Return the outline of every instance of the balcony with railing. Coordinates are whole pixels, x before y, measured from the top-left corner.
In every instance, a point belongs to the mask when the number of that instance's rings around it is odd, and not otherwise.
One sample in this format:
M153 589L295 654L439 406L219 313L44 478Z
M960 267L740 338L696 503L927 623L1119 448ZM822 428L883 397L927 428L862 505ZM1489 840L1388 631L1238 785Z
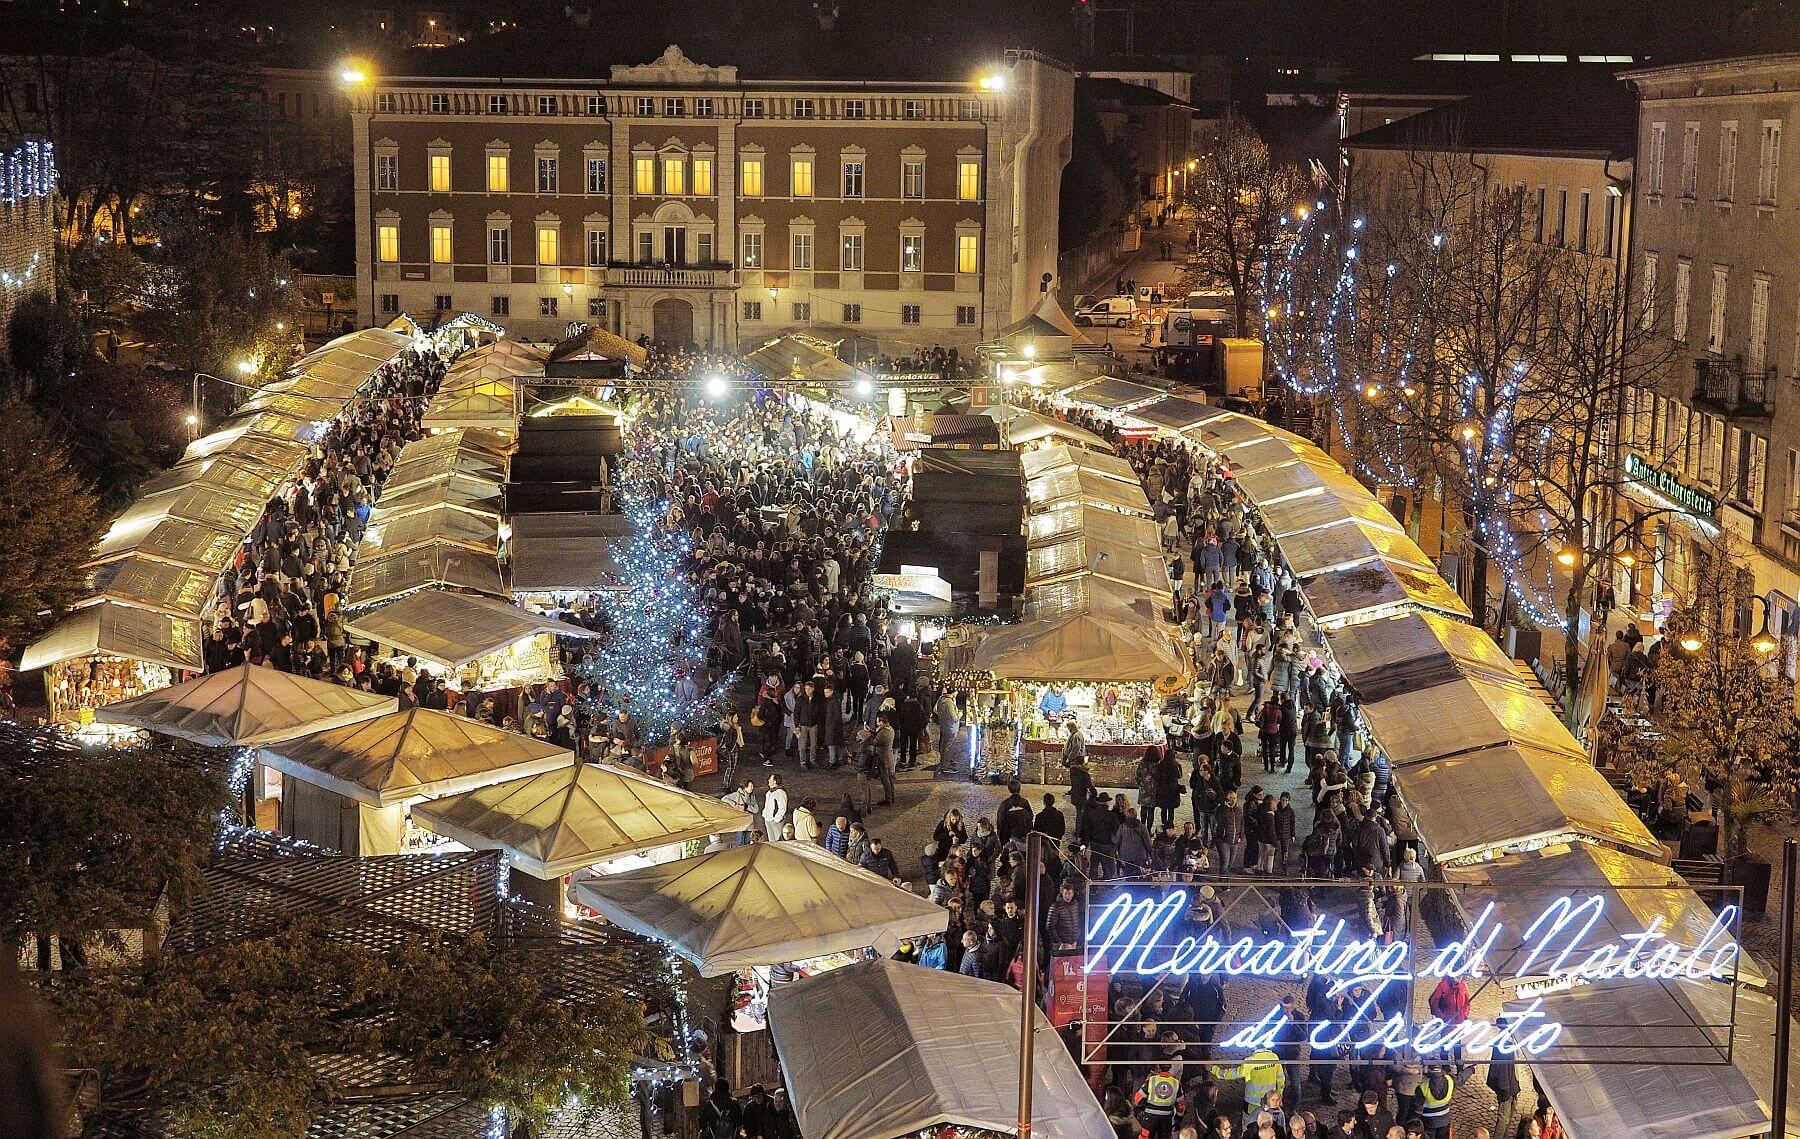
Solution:
M609 286L702 289L729 289L737 287L736 271L728 265L697 266L653 264L625 264L615 263L607 268L605 280Z
M1776 373L1774 368L1753 372L1746 370L1742 357L1722 358L1703 357L1696 360L1695 403L1732 416L1757 418L1772 416Z

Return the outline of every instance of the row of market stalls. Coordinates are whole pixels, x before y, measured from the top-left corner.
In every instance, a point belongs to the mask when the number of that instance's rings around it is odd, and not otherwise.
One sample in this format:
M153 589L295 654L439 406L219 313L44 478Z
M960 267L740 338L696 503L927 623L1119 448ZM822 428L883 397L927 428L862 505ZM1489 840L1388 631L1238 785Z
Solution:
M314 442L381 369L404 352L412 340L402 332L372 328L340 337L297 361L283 378L258 391L218 428L190 444L179 463L149 481L135 502L110 524L85 568L89 575L86 591L68 615L25 651L20 667L26 671L43 669L52 718L68 725L86 724L97 707L167 686L184 674L202 670L202 618L214 603L219 579L281 486L298 472Z
M1594 943L1659 922L1675 941L1696 944L1713 921L1713 909L1666 865L1668 852L1590 762L1584 749L1487 633L1469 624L1469 612L1402 527L1357 481L1311 442L1254 419L1162 394L1072 385L1056 399L1107 417L1128 432L1178 438L1226 461L1235 481L1275 537L1336 667L1359 701L1366 728L1388 765L1406 814L1467 915L1492 899L1521 928L1555 896L1599 896L1619 926L1603 923L1583 935ZM1540 1065L1533 1072L1575 1139L1628 1134L1737 1139L1769 1130L1773 1009L1757 969L1746 960L1737 982L1600 983L1542 994L1542 1016L1569 1026L1561 1053L1575 1063Z

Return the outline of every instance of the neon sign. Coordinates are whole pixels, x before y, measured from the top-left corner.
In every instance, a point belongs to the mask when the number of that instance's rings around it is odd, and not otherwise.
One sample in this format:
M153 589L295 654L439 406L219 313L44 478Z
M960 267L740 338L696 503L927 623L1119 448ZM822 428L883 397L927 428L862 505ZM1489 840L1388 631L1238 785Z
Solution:
M1412 1046L1423 1057L1463 1047L1504 1056L1538 1056L1559 1042L1564 1026L1543 1017L1541 997L1492 1021L1469 1020L1452 1024L1434 1016L1417 1022L1383 1010L1383 996L1393 988L1418 982L1497 975L1487 959L1505 930L1491 902L1476 915L1464 936L1442 946L1428 959L1415 960L1410 943L1348 937L1344 920L1323 918L1284 937L1244 936L1223 940L1217 935L1170 937L1169 930L1188 907L1188 891L1179 888L1156 898L1123 893L1101 909L1088 931L1085 970L1144 976L1206 976L1273 979L1327 978L1329 995L1362 992L1342 1020L1314 1020L1309 1038L1314 1049ZM1659 916L1643 929L1607 940L1594 938L1606 915L1605 898L1556 898L1526 926L1502 971L1506 977L1538 980L1537 991L1612 980L1700 982L1733 980L1739 948L1731 933L1738 907L1723 907L1694 946L1671 941ZM1220 1042L1227 1047L1271 1047L1287 1016L1278 1005Z

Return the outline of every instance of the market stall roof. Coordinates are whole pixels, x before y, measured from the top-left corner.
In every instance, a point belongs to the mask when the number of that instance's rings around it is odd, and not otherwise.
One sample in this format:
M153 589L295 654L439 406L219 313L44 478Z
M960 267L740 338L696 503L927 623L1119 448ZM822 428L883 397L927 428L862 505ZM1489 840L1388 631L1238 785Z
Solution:
M476 428L498 431L516 430L518 415L516 391L510 383L498 380L488 380L461 390L441 390L429 405L421 424L428 430Z
M507 466L505 458L477 441L467 439L468 432L458 428L410 445L402 453L383 487L384 494L404 492L425 484L448 481L457 476L471 477L495 484L507 482ZM431 447L442 440L446 445Z
M149 519L146 525L120 530L116 526L102 541L89 565L133 554L148 559L218 574L234 557L247 531L226 530L202 523L171 517Z
M365 532L358 557L375 557L436 541L485 552L497 558L499 546L499 521L496 515L465 510L447 503L373 521Z
M1308 453L1312 445L1304 440L1284 438L1287 432L1258 436L1240 443L1219 447L1215 451L1226 463L1233 475L1264 469L1301 458Z
M573 753L544 741L457 714L420 708L409 708L292 738L261 750L262 761L293 777L373 806L385 806L454 794L573 766Z
M354 567L347 605L359 608L398 598L415 591L445 588L468 590L500 598L506 594L498 563L493 554L439 541L432 542L361 561Z
M628 930L667 942L706 977L723 976L750 967L775 965L874 946L891 952L898 940L946 931L948 910L806 842L756 842L690 858L589 879L576 886L575 900Z
M475 849L505 849L516 867L545 880L613 858L723 833L749 830L751 816L716 799L685 791L632 770L608 765L581 764L413 806L412 816L431 831Z
M1476 751L1396 769L1394 779L1428 849L1442 863L1574 837L1606 843L1653 858L1666 857L1666 850L1589 762L1524 746L1510 745Z
M597 326L589 326L578 333L557 343L547 355L545 370L547 374L577 374L592 370L583 366L617 361L634 370L645 368L648 358L648 351L629 339Z
M1021 466L1027 479L1033 479L1063 468L1074 468L1090 471L1136 487L1143 485L1137 473L1127 460L1107 451L1096 451L1060 443L1021 454Z
M1170 581L1161 551L1133 545L1113 545L1091 535L1081 535L1056 543L1031 547L1026 553L1026 574L1028 582L1034 584L1064 579L1072 575L1090 574L1098 578L1170 595Z
M1364 563L1301 577L1298 581L1307 606L1321 625L1329 628L1382 616L1398 607L1408 604L1467 619L1471 614L1460 598L1435 571L1381 557Z
M1492 678L1478 673L1459 674L1450 681L1427 688L1406 690L1362 706L1369 727L1394 766L1398 767L1505 744L1520 744L1585 760L1587 753L1561 722L1516 675Z
M632 529L629 519L623 515L583 513L521 513L511 518L511 588L516 593L613 588L613 579L622 572L614 557L614 544L629 539Z
M539 633L591 639L599 634L579 626L538 615L501 600L470 594L424 589L346 621L346 632L439 664L454 670Z
M301 440L252 429L250 421L240 420L188 444L183 453L183 459L201 459L223 454L256 455L260 461L285 473L297 467L309 449L309 444Z
M131 554L91 569L86 587L87 601L109 600L142 607L181 617L198 617L208 608L214 596L218 578L210 571L181 566Z
M1350 520L1334 526L1321 528L1287 538L1280 543L1281 555L1295 575L1301 577L1380 559L1411 566L1435 573L1433 562L1410 538L1386 529L1366 525Z
M1093 382L1063 393L1063 397L1072 401L1107 410L1127 408L1152 402L1165 395L1164 390L1113 377L1101 377Z
M74 659L96 655L140 661L176 669L196 671L203 667L201 648L202 635L199 621L106 600L75 611L63 618L25 651L18 667L22 671L30 671Z
M1380 529L1387 529L1400 534L1403 530L1395 518L1370 495L1364 494L1348 498L1330 494L1316 493L1282 501L1259 509L1265 523L1279 543L1294 535L1351 520Z
M1334 462L1316 452L1293 462L1235 475L1235 481L1247 497L1260 506L1277 504L1287 499L1321 492L1342 499L1371 496L1365 487Z
M95 558L102 560L132 546L133 542L163 519L172 518L242 535L251 532L267 507L267 500L202 485L191 484L186 487L138 500L114 519L95 550Z
M866 378L864 371L836 357L838 343L805 333L793 332L778 337L749 352L745 357L746 362L768 378L778 380L793 377L824 383L840 383Z
M1028 622L987 632L976 648L973 667L1010 679L1044 681L1152 681L1164 676L1181 676L1188 670L1178 648L1159 631L1098 614L1084 613L1062 618Z
M446 482L417 485L398 494L383 494L371 513L371 523L379 525L417 512L447 507L498 518L504 511L504 495L499 485L466 476L455 476Z
M295 419L317 422L332 420L342 411L343 403L335 399L300 394L290 390L285 381L265 388L241 405L239 411L244 412L273 411Z
M1046 439L1062 441L1091 449L1110 451L1111 445L1103 438L1078 426L1035 411L1010 405L989 405L980 409L980 413L993 419L1001 425L1002 439L1011 447L1025 447Z
M1460 887L1455 896L1464 913L1472 915L1491 902L1501 927L1487 958L1499 973L1516 978L1534 941L1524 936L1536 917L1565 895L1578 902L1594 897L1603 898L1604 908L1592 927L1578 921L1562 942L1579 961L1604 945L1627 944L1621 939L1640 933L1656 921L1667 940L1690 951L1702 945L1715 919L1714 911L1672 868L1615 849L1584 843L1564 843L1471 866L1444 868L1445 880ZM1738 955L1739 978L1761 984L1767 979L1750 954Z
M1218 414L1206 418L1184 429L1181 433L1206 449L1218 453L1223 453L1232 447L1266 439L1276 435L1277 429L1256 419L1220 409Z
M1442 685L1469 676L1509 688L1523 687L1510 660L1487 633L1475 626L1432 613L1408 612L1385 619L1331 631L1326 638L1332 655L1353 692L1364 707Z
M348 724L395 710L397 699L278 671L268 666L246 663L98 709L95 716L100 722L138 728L212 747L256 747L289 739L306 732Z
M769 999L769 1023L804 1139L868 1139L910 1135L944 1124L1012 1134L1017 1127L1020 993L1006 985L885 959L856 964L776 987ZM1113 1130L1066 1048L1041 1011L1034 1011L1033 1134L1044 1139L1095 1139Z
M140 492L140 499L180 492L190 487L207 487L219 492L266 502L288 474L261 456L225 453L204 458L184 460L147 480Z
M361 361L371 373L377 367L391 360L405 350L411 342L410 335L385 329L370 328L343 334L304 356L295 365L299 367L322 361Z
M1103 377L1090 367L1083 366L1073 361L1042 361L1029 367L1014 369L1014 377L1021 384L1043 394L1058 394Z
M1133 409L1127 413L1130 418L1177 431L1193 426L1207 418L1212 409L1205 402L1174 396L1167 396L1156 401Z
M1026 491L1033 510L1042 510L1067 501L1077 501L1149 517L1151 513L1149 503L1140 485L1125 483L1083 467L1061 467L1028 481Z

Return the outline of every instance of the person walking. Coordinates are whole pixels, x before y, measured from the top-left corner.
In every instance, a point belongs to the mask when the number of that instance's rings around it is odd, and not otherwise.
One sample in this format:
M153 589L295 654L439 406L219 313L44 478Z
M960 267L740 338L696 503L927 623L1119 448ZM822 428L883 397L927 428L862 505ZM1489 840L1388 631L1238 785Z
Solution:
M762 815L765 836L771 840L782 834L782 824L786 821L789 809L787 792L783 788L779 774L769 774L767 781L767 788L763 799Z
M1238 873L1242 868L1239 861L1246 837L1245 820L1236 789L1226 793L1223 801L1215 812L1213 822L1213 840L1219 854L1218 871L1222 874Z

